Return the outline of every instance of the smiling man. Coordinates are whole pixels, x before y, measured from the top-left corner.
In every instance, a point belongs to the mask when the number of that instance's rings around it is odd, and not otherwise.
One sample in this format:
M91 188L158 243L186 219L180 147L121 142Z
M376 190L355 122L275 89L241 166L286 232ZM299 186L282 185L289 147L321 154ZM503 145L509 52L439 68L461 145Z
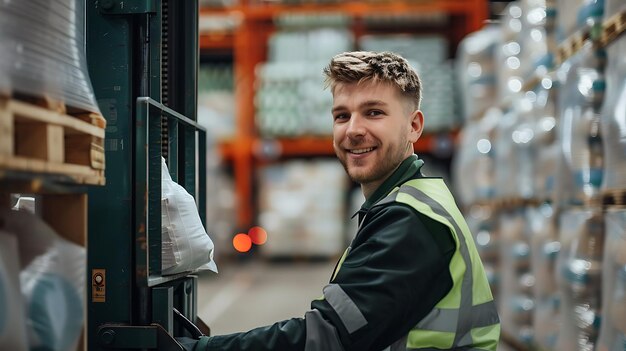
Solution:
M333 96L332 112L334 149L349 176L360 185L366 200L358 212L359 226L356 236L339 261L328 284L323 289L323 297L311 303L311 309L301 318L295 318L245 332L222 336L204 337L199 341L192 341L186 348L196 350L287 350L323 351L342 350L496 350L500 333L499 320L483 267L478 256L471 234L447 187L441 179L424 177L421 172L423 162L414 153L413 146L423 131L424 117L420 110L421 88L418 76L405 59L390 52L350 52L335 56L324 71Z

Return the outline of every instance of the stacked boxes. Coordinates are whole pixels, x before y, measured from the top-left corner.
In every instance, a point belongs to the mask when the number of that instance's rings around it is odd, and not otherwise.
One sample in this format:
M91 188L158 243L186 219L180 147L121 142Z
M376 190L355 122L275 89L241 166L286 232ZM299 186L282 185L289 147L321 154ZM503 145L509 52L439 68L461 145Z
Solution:
M268 232L268 240L261 248L261 255L268 257L332 257L340 254L345 245L344 230L345 212L344 197L348 189L348 183L342 166L335 160L296 160L263 167L260 171L259 180L259 224Z
M422 87L423 98L421 108L425 116L424 130L431 132L451 129L459 124L454 87L455 81L451 62L447 60L448 43L444 38L437 36L384 35L367 35L360 38L358 45L361 50L370 51L389 51L399 54L407 59L420 76Z

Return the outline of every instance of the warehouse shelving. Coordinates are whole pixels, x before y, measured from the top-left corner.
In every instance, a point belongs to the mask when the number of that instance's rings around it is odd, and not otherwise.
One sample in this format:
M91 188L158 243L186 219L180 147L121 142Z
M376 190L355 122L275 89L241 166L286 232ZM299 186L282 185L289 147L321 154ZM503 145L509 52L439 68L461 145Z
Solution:
M86 247L88 234L88 212L87 185L96 185L101 186L105 184L104 169L105 159L103 146L105 121L100 114L84 111L67 113L67 108L63 102L40 98L17 98L6 96L0 98L0 171L0 210L9 209L12 202L12 194L36 196L36 214L61 237L79 246ZM78 345L79 350L85 349L85 344L82 340Z
M321 4L310 3L296 4L262 3L243 2L229 7L205 7L200 9L200 16L223 16L235 19L238 25L233 27L232 31L224 30L200 33L200 49L203 54L209 55L213 52L232 52L234 71L236 111L236 133L233 140L221 142L220 147L222 158L233 165L238 209L237 225L241 228L248 228L252 225L254 214L254 206L250 201L253 197L253 178L257 161L269 157L327 155L333 155L332 140L327 137L311 137L281 138L269 140L260 138L255 131L254 91L255 77L255 69L258 63L265 61L267 54L267 41L274 28L273 20L278 16L290 14L309 15L329 13L338 13L349 16L352 20L352 30L357 38L369 33L365 19L372 16L386 16L414 14L418 16L441 15L448 18L447 23L432 28L432 24L409 29L395 28L382 30L395 33L410 31L412 34L437 32L445 34L449 40L452 54L462 38L469 33L480 29L488 15L488 5L486 0L451 0L427 1L362 2L352 1ZM457 132L446 132L424 136L416 144L416 152L431 152L438 138L455 140Z

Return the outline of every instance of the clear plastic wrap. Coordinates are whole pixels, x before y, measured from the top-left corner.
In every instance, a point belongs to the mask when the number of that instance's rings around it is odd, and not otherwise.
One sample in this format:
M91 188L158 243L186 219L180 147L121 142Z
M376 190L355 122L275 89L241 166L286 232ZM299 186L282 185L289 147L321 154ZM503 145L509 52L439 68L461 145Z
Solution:
M626 3L622 0L604 0L604 18L608 18L616 14L620 11L622 11L626 10Z
M513 144L513 158L508 162L518 164L516 177L512 187L514 198L530 199L534 197L534 184L536 175L535 171L536 165L536 155L538 151L535 147L535 120L532 111L533 104L536 99L536 94L533 92L526 92L524 96L514 102L514 106L517 113L517 118L514 129L511 135L511 139Z
M500 241L498 227L497 215L489 206L479 205L474 205L469 208L465 217L467 223L470 230L473 234L477 249L484 267L491 290L494 298L498 299L498 289L500 277L500 256L499 252L500 248Z
M521 64L520 57L522 49L520 39L520 34L522 30L522 20L523 12L519 2L515 1L508 5L502 17L500 29L502 34L502 38L501 47L497 48L496 53L496 62L498 62L497 81L497 85L499 94L498 97L500 101L510 98L521 91L523 84L523 73L521 70Z
M563 41L574 33L579 29L578 18L579 9L590 0L557 0L557 11L556 34L558 42L562 42Z
M523 95L518 95L512 102L511 106L503 115L494 131L494 140L495 164L499 166L495 168L495 198L528 198L532 197L534 178L534 150L532 146L532 141L534 137L534 126L530 114L532 103Z
M532 293L535 280L530 269L530 259L529 230L524 208L519 208L512 211L502 212L499 219L501 274L499 289L499 311L503 331L517 339L521 342L530 345L534 340L532 323L535 306Z
M605 59L604 52L600 50L595 50L589 42L575 55L562 64L558 72L559 79L562 83L559 98L559 136L563 158L561 186L559 203L566 205L580 205L598 197L603 175L603 154L602 135L600 129L600 110L604 95L605 85L602 69Z
M463 103L463 115L465 120L476 119L482 118L482 113L495 104L497 98L496 75L497 66L495 59L495 52L501 42L501 35L500 28L496 25L487 25L482 29L469 35L462 40L457 50L457 63L456 68L458 77L459 87Z
M552 205L548 203L535 207L528 207L527 212L528 223L531 229L531 268L535 281L533 293L536 307L534 310L533 323L535 343L540 349L553 350L555 346L558 332L560 315L559 308L560 298L555 275L556 259L560 250L555 213Z
M557 99L559 83L550 75L546 75L541 81L535 90L536 98L534 103L532 112L535 121L533 145L536 150L534 184L534 196L541 201L553 199L555 195L555 187L557 167L560 150L560 146L557 135L558 125Z
M453 165L455 177L455 188L458 192L460 202L465 205L470 205L478 201L483 201L493 198L495 189L494 174L494 153L492 150L492 133L502 115L501 110L494 108L490 108L485 114L484 118L479 121L473 121L466 124L462 132L460 145L456 152Z
M557 280L561 296L561 322L556 350L589 351L594 350L599 332L601 317L602 262L605 237L604 216L601 208L580 209L571 209L561 212L559 219L559 240L561 244L561 248L557 261Z
M622 208L608 209L605 215L606 235L606 243L604 249L604 259L602 267L602 306L605 316L602 321L597 351L620 351L626 349L626 226L626 209Z
M622 35L607 47L606 90L607 94L602 110L602 122L601 127L604 145L604 176L602 186L602 190L621 190L626 189L626 155L624 151L626 147L626 57L626 35ZM621 1L622 9L626 9L626 5Z
M80 339L81 330L84 326L86 285L86 251L84 247L75 244L63 238L38 217L29 211L0 211L0 225L18 238L20 259L22 268L20 272L20 286L26 312L28 342L30 350L46 350L55 351L76 350Z
M520 41L521 51L519 56L520 64L520 72L525 79L530 76L534 70L539 60L546 55L548 46L547 35L545 27L547 14L546 11L546 0L522 0L521 5L523 15L521 19L522 21L522 29L520 35Z
M46 96L59 101L63 101L68 106L88 111L99 112L88 73L84 51L84 5L84 1L72 0L46 1L39 0L35 1L0 1L0 92L9 93L15 92L38 96Z

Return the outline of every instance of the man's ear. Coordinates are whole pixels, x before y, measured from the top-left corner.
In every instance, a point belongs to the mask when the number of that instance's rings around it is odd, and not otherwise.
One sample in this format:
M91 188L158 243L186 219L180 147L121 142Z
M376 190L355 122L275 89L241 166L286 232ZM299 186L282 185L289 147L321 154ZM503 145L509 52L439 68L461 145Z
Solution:
M424 118L423 114L421 110L415 110L410 117L410 126L409 141L412 143L418 142L417 141L423 132Z

